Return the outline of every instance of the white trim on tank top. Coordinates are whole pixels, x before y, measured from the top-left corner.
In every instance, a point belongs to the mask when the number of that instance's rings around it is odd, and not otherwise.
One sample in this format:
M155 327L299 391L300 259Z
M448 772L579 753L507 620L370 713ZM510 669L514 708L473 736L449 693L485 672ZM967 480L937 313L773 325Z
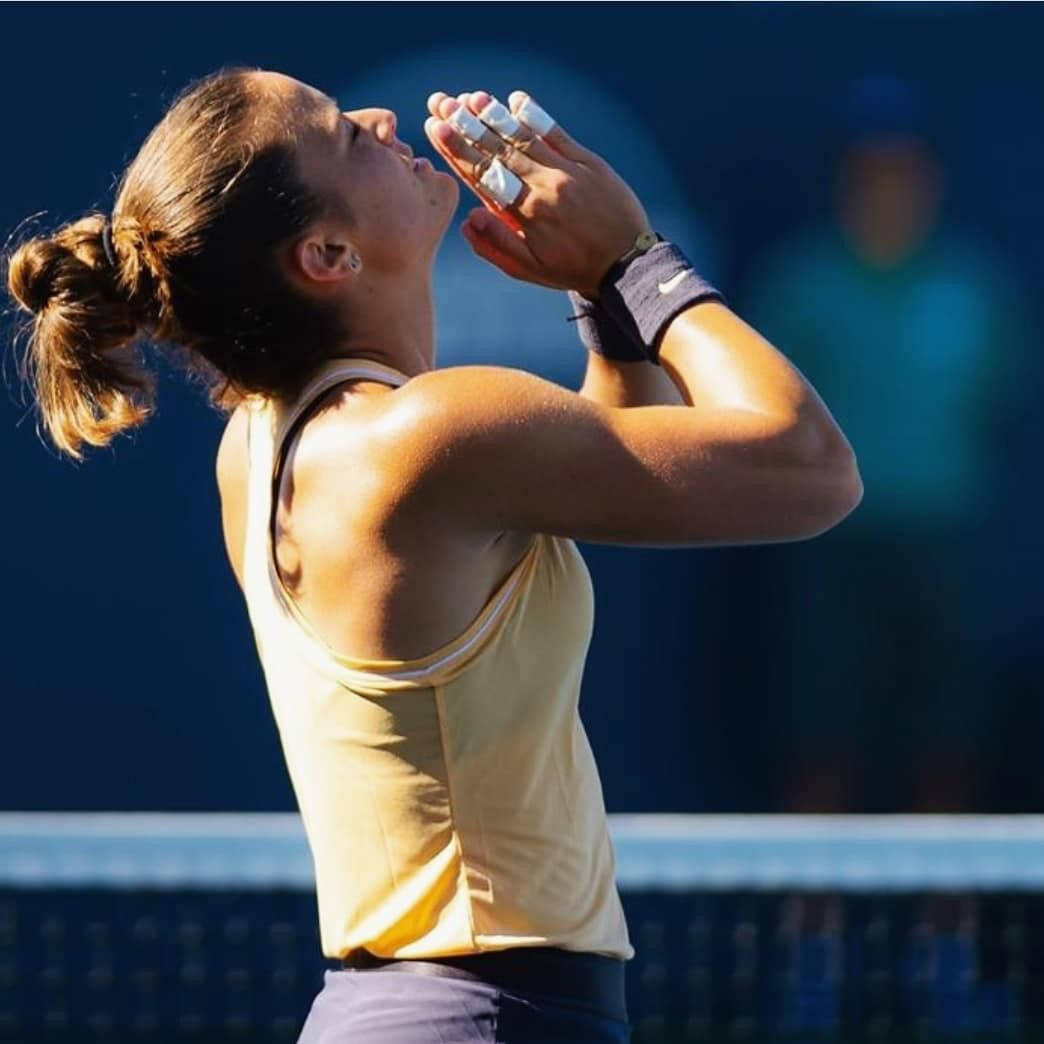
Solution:
M535 534L529 548L503 582L503 589L495 599L486 603L467 627L439 648L455 645L485 615L485 620L476 632L461 646L448 652L440 658L420 668L394 666L395 661L360 657L338 651L323 640L284 586L276 566L271 526L275 502L273 490L277 464L288 433L300 416L324 390L354 376L369 376L394 380L393 374L398 375L397 388L411 379L389 366L380 370L349 365L318 376L302 390L292 410L284 419L279 439L271 437L271 469L268 478L268 516L265 522L265 555L269 578L277 599L303 631L304 636L342 669L367 677L388 677L397 680L409 680L427 675L450 666L463 657L502 617L501 609L514 593L539 543L540 533ZM422 656L408 658L406 664L422 660L440 651L436 649ZM372 664L379 669L370 670L344 662L353 661Z

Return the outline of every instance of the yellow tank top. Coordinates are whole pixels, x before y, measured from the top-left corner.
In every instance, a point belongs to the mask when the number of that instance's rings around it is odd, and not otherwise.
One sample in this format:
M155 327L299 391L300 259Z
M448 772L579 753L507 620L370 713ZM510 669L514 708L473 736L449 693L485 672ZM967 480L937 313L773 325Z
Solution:
M364 377L398 386L409 380L403 373L368 359L336 358L325 364L292 403L259 397L248 404L249 486L243 578L248 610L284 755L314 862L322 951L332 959L362 947L379 956L416 959L537 944L633 958L615 877L615 862L597 767L577 709L581 678L593 624L593 590L585 562L572 540L540 533L470 626L451 642L416 660L367 660L331 649L319 638L280 581L271 553L272 481L292 424L316 397L347 378Z

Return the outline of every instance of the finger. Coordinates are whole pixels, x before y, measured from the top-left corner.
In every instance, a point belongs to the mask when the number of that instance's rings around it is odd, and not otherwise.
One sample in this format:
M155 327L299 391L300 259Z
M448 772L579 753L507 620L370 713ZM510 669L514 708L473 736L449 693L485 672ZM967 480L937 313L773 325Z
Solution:
M454 99L444 99L439 106L439 116L452 127L454 131L485 154L498 157L507 168L524 180L538 176L543 166L533 155L511 147L503 138L493 132L467 108Z
M437 91L430 94L425 105L432 116L439 117L439 106L443 100L450 96L442 91Z
M426 102L426 107L431 115L438 117L441 104L445 99L454 97L443 91L436 91L429 95ZM468 97L471 92L463 92L455 97L458 104L466 105Z
M509 108L488 92L481 90L469 93L469 109L497 134L517 150L533 159L542 166L561 168L562 155L547 145L533 131L517 120Z
M573 161L587 163L598 156L582 146L566 132L558 122L554 121L550 129L543 131L537 130L542 140L560 154ZM548 116L526 91L516 90L509 95L509 109L521 122L526 123L525 114L527 108L535 107L535 116L539 119L541 115Z
M456 174L470 189L489 212L497 216L498 220L504 221L511 227L517 229L521 228L520 223L511 213L503 209L502 205L492 197L484 193L483 186L475 184L466 171L459 166L456 160L443 149L436 140L436 147L447 161ZM449 95L442 91L437 91L428 96L427 104L428 109L437 119L443 102L448 99L452 101ZM452 111L452 103L447 109ZM426 126L426 132L430 129Z
M445 118L429 117L424 124L425 133L443 156L450 160L454 167L469 181L476 182L489 164L490 158L488 153L480 149ZM450 115L460 107L455 99L448 99L441 108L442 113Z
M504 158L513 146L492 127L475 115L470 103L471 93L464 93L455 100L451 99L440 106L440 114L471 142L489 155Z
M501 202L481 183L480 179L493 162L488 154L473 146L447 122L429 116L424 125L425 132L441 155L446 159L457 174L491 209L495 207L498 212L507 207L518 207L527 197L531 190L524 180L515 198L509 203Z
M508 275L519 280L527 280L529 274L511 258L500 254L486 241L470 229L470 225L464 224L461 228L461 233L468 242L474 253L503 271Z
M539 266L526 244L524 239L514 233L498 219L482 210L471 211L460 229L476 254L495 265L506 273L516 278L532 281Z
M508 140L493 131L469 109L461 110L452 98L440 106L441 115L459 132L479 148L493 156L497 156L506 167L525 179L532 179L544 171L545 166L540 159L546 159L555 167L562 167L562 158L552 149L543 144L538 138L530 136L527 144ZM495 98L493 102L507 119L518 122ZM490 108L488 104L483 112L489 113Z

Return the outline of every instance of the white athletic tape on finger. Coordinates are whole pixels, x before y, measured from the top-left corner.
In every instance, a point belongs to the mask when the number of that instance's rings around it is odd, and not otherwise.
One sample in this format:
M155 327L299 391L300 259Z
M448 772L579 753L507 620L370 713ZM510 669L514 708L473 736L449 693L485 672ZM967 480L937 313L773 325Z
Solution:
M479 182L494 199L503 206L509 206L517 199L522 189L522 182L520 178L502 164L498 159L494 158L479 180Z
M485 132L485 125L464 106L458 106L445 121L466 138L473 143L479 142Z
M545 135L555 126L555 120L531 98L527 96L524 102L518 108L515 113L516 117L531 130L538 135Z
M479 118L489 127L505 138L510 139L516 135L521 126L519 122L512 114L509 109L494 98L479 114Z

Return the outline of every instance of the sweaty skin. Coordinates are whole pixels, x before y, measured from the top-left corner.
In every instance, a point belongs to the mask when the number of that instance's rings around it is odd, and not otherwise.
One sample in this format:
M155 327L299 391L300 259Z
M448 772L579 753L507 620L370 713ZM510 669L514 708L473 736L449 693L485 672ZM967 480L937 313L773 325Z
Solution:
M373 359L417 379L396 390L378 381L354 380L332 390L309 414L287 459L278 490L274 549L281 576L327 644L353 656L376 659L417 659L461 634L528 548L532 532L594 531L610 542L692 545L698 537L730 542L801 539L836 523L862 495L850 448L815 392L781 354L725 307L711 302L691 308L673 321L660 352L664 370L696 406L607 412L593 383L582 397L528 375L490 366L435 370L431 263L458 201L457 179L441 171L415 171L410 148L396 139L394 114L378 108L340 113L331 98L288 77L265 73L265 87L316 130L299 157L303 173L317 188L342 194L356 222L326 216L288 247L282 263L302 292L342 302L352 318L352 336L330 353ZM558 124L524 154L513 150L503 161L526 184L512 221L495 216L470 175L485 157L444 122L460 102L437 93L429 99L428 137L461 180L483 200L462 228L476 253L514 277L591 296L605 270L649 223L635 195L600 157L574 142ZM232 416L219 452L217 469L229 557L241 573L245 455L243 418ZM623 467L646 495L604 499ZM595 483L564 482L575 459L601 475ZM550 442L533 424L569 419ZM463 402L480 426L472 437L455 404ZM537 452L520 453L518 431L525 429ZM466 103L481 110L491 98L476 91ZM406 495L420 481L426 488L423 504ZM510 99L515 114L526 98L517 91Z

